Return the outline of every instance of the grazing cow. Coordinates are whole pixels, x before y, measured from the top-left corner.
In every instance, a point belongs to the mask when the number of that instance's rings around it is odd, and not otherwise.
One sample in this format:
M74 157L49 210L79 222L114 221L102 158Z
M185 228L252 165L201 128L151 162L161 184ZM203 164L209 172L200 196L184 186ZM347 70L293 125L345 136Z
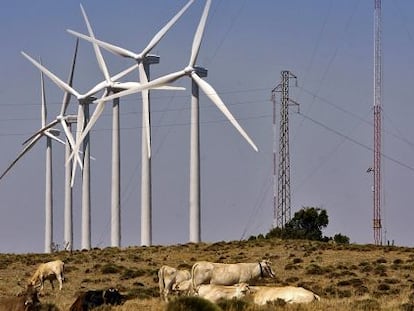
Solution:
M44 281L49 280L53 290L54 288L53 280L57 279L59 283L59 289L62 290L62 285L64 278L64 263L60 260L56 260L45 263L40 264L28 283L34 286L39 286L38 283L40 284L40 290L43 290L44 286Z
M124 301L124 297L120 294L118 290L113 288L110 288L106 290L91 290L80 294L70 308L69 311L87 311L99 306L106 304L113 305L120 305Z
M160 294L160 297L167 301L168 301L168 296L171 291L185 291L189 289L189 286L186 286L185 283L177 288L177 285L183 282L191 279L191 273L187 270L179 270L175 268L168 266L164 265L159 269L158 274Z
M36 288L30 285L29 285L25 291L18 296L14 297L0 298L0 311L35 311L39 309L40 303L38 297L38 293Z
M265 305L269 301L273 301L278 299L282 299L287 303L308 303L316 300L320 301L320 297L311 291L308 290L301 287L288 286L280 287L255 286L251 286L251 292L253 296L253 300L255 304L261 305Z
M196 292L199 285L204 284L233 285L239 283L248 283L253 279L260 277L269 277L273 278L275 275L270 265L270 262L266 260L262 260L261 262L255 263L239 263L233 264L215 263L203 261L195 263L192 268L192 287Z
M198 296L211 301L211 302L216 303L220 299L231 299L235 298L239 299L243 297L250 292L249 286L246 282L228 286L225 285L207 284L200 285L198 289Z

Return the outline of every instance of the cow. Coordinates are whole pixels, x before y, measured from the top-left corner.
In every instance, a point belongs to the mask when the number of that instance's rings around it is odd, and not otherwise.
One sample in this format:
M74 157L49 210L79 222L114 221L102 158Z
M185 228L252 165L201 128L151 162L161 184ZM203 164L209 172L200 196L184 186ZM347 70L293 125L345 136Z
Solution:
M114 288L110 288L106 290L90 290L86 292L81 293L70 307L69 311L87 311L99 306L106 304L111 305L121 305L124 301L124 297L120 294L118 290Z
M241 283L233 285L225 286L227 285L206 284L200 285L197 292L197 295L214 303L221 299L231 299L235 298L238 299L242 298L247 295L250 291L249 285L246 283Z
M174 283L172 287L172 291L181 293L182 294L187 295L191 293L192 292L191 279L191 274L189 279Z
M264 305L268 302L273 301L280 299L284 300L287 303L308 303L316 300L319 301L320 297L311 291L303 288L303 287L286 286L282 287L260 286L252 286L250 287L253 298L254 303L260 305Z
M199 285L204 284L233 285L239 283L249 283L250 281L259 277L270 277L274 279L275 275L270 265L270 261L264 260L254 263L239 263L233 264L215 263L204 261L196 262L192 267L191 275L192 277L192 286L194 291L197 291Z
M57 279L59 283L59 289L62 290L62 285L64 278L64 262L60 260L52 261L40 264L35 272L29 281L29 284L35 286L40 286L40 290L43 290L44 286L44 281L49 280L53 290L54 288L53 280Z
M159 269L158 274L159 283L160 297L166 301L168 301L168 296L171 291L183 291L188 290L188 286L183 285L183 286L177 288L177 285L188 280L191 280L191 275L189 271L184 269L183 270L179 270L175 268L168 266L164 265Z
M38 292L36 288L32 285L28 285L25 291L20 294L16 297L12 297L0 298L0 311L35 311L39 310L40 304L38 297Z

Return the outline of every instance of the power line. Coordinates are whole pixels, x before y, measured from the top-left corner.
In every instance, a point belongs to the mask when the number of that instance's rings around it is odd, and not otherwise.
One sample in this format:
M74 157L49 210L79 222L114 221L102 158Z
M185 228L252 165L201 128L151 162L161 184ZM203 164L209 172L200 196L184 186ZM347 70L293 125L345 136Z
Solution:
M298 112L302 117L320 126L328 131L333 133L348 140L361 147L370 151L371 151L375 150L373 148L366 145L332 128L302 113ZM385 154L381 152L381 154L385 159L389 160L394 163L414 172L414 167L408 165Z

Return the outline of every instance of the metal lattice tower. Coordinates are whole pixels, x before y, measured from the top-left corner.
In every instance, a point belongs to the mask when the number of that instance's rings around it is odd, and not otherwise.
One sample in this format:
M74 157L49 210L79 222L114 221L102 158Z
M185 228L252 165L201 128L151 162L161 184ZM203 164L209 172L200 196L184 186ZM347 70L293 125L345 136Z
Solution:
M296 80L296 76L289 71L282 71L281 76L282 82L275 87L272 91L273 113L273 122L274 138L273 155L274 203L274 220L273 227L283 228L287 222L291 221L291 204L290 181L290 166L289 143L289 105L293 104L298 106L298 104L289 98L289 82L292 78ZM277 145L276 140L277 135L276 122L276 92L281 92L280 115L279 138L279 162L277 165L276 156Z
M382 245L382 235L381 212L381 119L382 121L381 112L382 109L381 104L382 70L382 59L381 36L381 0L375 0L374 19L374 105L373 109L374 113L374 158L373 173L374 177L373 196L373 219L374 241L375 245Z

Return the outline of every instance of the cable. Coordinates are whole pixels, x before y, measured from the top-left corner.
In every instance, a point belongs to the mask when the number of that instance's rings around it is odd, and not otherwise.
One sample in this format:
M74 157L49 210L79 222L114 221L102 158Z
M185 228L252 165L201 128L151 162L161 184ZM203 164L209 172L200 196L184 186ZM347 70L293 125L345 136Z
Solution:
M373 151L373 148L361 143L354 139L348 136L343 134L336 130L331 128L324 124L312 118L301 113L297 113L299 114L304 118L320 126L328 131L329 131L350 141L359 146L370 151ZM387 155L383 153L380 154L386 159L390 160L390 161L403 167L414 172L414 167L412 167L406 164Z

